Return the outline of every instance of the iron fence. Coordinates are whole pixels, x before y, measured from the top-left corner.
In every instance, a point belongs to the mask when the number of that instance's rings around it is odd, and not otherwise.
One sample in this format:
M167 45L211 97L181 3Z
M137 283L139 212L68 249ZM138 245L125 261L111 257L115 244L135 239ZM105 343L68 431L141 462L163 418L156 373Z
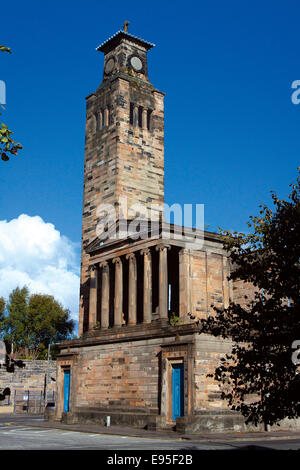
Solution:
M14 390L14 407L13 409L14 413L22 413L39 414L43 413L45 407L49 403L55 403L55 391L48 391L45 397L43 390Z

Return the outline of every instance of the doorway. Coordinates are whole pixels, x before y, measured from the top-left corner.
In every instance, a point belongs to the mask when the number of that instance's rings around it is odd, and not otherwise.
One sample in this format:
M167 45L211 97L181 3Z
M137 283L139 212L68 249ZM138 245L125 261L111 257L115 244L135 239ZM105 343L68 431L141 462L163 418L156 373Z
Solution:
M184 416L184 367L183 363L172 364L172 382L173 408L172 406L173 412L173 420L179 417Z
M66 369L65 371L64 369L64 397L63 412L68 412L69 410L69 406L70 388L70 369Z

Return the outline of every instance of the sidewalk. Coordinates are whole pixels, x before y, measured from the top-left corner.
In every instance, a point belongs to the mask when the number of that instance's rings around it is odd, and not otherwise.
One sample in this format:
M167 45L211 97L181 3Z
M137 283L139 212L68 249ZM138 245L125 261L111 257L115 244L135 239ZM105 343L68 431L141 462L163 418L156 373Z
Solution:
M129 427L115 425L108 427L95 424L65 424L58 422L53 422L43 421L42 415L39 420L31 416L24 416L8 414L1 416L1 422L4 422L18 425L51 429L56 429L87 433L113 435L125 436L149 439L168 440L205 441L223 442L248 441L258 442L262 440L300 439L300 431L283 431L259 432L245 432L209 433L203 433L198 435L190 434L182 434L167 430L151 431Z

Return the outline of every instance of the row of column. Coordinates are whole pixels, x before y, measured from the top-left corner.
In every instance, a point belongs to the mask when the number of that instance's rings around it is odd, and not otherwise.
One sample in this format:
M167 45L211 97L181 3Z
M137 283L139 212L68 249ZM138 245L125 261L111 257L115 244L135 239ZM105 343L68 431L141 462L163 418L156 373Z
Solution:
M131 103L131 107L130 112L131 113L130 120L134 126L138 126L142 128L143 129L148 129L149 131L150 125L150 121L151 111L148 109L141 106L139 106L133 103Z
M101 129L104 127L108 126L109 124L110 119L109 118L110 112L109 107L107 107L99 111L97 118L97 129Z
M99 130L109 125L110 123L110 110L108 106L107 107L92 115L91 120L92 118L92 125L91 123L92 129L92 133L94 133Z
M161 319L168 319L168 264L167 255L168 245L157 245L155 249L159 251L159 315ZM152 319L152 269L151 252L149 248L141 249L140 253L143 257L144 266L143 291L143 323L150 323ZM136 252L125 255L129 265L128 292L128 324L133 325L137 323L137 275ZM123 294L123 265L120 256L111 260L115 266L114 307L114 326L122 326ZM105 329L109 327L110 298L110 286L109 265L107 260L98 264L102 269L101 315L101 328ZM97 323L97 301L98 297L97 293L98 265L93 265L90 269L90 287L89 310L89 327L92 328Z

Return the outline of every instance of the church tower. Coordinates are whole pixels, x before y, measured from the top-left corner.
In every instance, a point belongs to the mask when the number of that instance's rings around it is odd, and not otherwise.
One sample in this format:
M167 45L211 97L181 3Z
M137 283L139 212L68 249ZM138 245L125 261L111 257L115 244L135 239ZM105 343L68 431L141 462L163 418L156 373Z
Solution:
M157 90L150 82L148 76L147 53L154 45L130 34L126 31L119 31L96 49L104 54L104 65L102 82L98 89L87 97L86 106L86 129L84 179L81 280L81 307L79 332L82 333L85 292L84 287L88 278L88 256L85 249L97 236L96 228L98 222L99 209L105 204L111 204L118 210L120 201L126 199L127 209L136 204L142 204L144 208L156 208L157 212L161 213L164 200L164 93ZM131 218L126 212L124 218Z
M231 351L230 341L200 333L195 320L214 313L214 306L219 309L227 308L231 300L244 298L244 286L228 279L230 264L220 235L165 222L161 216L164 202L164 122L163 95L149 81L147 67L147 53L153 45L124 31L120 31L97 48L104 53L103 80L98 89L87 98L81 281L81 306L79 320L79 337L59 344L60 353L57 358L57 385L55 419L68 423L105 423L107 416L111 416L111 424L131 426L150 429L175 429L181 433L208 432L213 429L230 431L245 430L240 415L228 409L211 374L220 363L220 358ZM126 236L122 229L124 218L131 227L136 221L130 220L139 214L122 211L117 217L116 223L119 236L105 238L99 234L99 206L108 205L119 210L123 198L127 198L127 208L137 204L152 210L155 205L158 214L155 234L149 221L141 223L140 237Z

